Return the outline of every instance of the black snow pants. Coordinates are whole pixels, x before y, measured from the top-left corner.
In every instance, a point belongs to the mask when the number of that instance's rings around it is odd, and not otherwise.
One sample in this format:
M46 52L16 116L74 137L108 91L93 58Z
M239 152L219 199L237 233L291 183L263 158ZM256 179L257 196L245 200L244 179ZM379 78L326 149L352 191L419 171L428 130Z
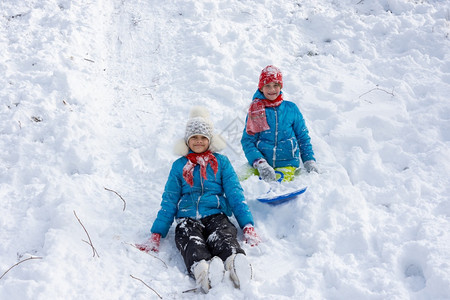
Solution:
M222 214L210 215L199 220L189 218L185 218L176 226L175 235L175 239L176 245L180 252L184 260L188 272L192 275L191 267L195 263L202 260L209 260L216 255L224 261L232 254L241 253L245 254L237 239L237 229L230 221L226 215Z

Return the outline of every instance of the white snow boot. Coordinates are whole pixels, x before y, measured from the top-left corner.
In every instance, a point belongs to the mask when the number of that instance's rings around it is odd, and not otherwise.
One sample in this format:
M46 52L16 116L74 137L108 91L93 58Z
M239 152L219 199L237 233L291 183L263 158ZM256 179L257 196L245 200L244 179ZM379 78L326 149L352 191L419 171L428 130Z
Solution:
M252 278L252 266L248 261L245 255L241 253L237 253L239 254L234 254L227 258L225 262L225 266L226 270L230 272L230 277L237 288L240 288L249 284L249 283Z
M218 257L214 257L208 262L203 260L195 264L192 268L194 277L196 281L197 287L199 285L204 293L208 293L210 288L214 287L223 280L224 272L224 265L222 260Z
M210 261L208 279L209 277L210 288L212 288L217 285L221 282L223 281L223 279L225 271L224 267L224 263L220 257L214 256Z
M204 293L208 293L209 289L209 281L208 277L209 265L205 260L202 260L194 264L192 268L194 277L197 285L201 287Z

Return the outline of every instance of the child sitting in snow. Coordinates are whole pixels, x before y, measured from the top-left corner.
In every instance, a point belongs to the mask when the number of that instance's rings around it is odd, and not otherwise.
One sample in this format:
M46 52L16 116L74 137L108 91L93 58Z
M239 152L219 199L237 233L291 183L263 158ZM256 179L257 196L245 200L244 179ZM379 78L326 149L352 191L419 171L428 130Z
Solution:
M229 271L230 276L236 287L247 284L251 278L252 269L237 239L237 229L230 221L228 217L233 213L243 231L246 242L253 246L257 245L260 240L253 227L253 217L245 201L243 191L233 167L227 157L215 152L224 149L225 143L220 136L213 134L213 125L209 120L209 112L201 107L195 107L191 112L186 128L184 139L178 143L175 149L177 154L182 156L173 163L162 197L161 207L151 229L151 238L145 244L137 245L140 250L159 252L160 238L166 236L175 217L178 223L175 230L175 242L183 258L189 274L195 278L197 284L206 293L216 284L222 281L225 270Z
M254 172L267 182L276 180L276 171L281 172L286 182L293 179L295 172L300 167L300 157L307 172L318 172L307 127L300 111L295 103L284 100L281 90L283 86L282 73L277 67L270 65L262 70L259 79L258 89L255 93L247 115L246 124L241 141L245 155L250 165L254 167Z

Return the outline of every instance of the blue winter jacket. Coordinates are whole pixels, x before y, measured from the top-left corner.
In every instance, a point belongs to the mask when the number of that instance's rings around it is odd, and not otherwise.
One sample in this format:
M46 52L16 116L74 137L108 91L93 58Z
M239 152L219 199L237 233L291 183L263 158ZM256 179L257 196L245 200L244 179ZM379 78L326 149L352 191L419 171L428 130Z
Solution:
M250 136L246 131L246 123L245 125L241 142L246 158L251 166L256 159L264 158L273 168L291 166L296 167L300 167L300 156L303 162L310 160L315 160L314 155L310 141L309 133L303 117L296 104L292 102L284 100L278 107L266 107L265 112L270 129ZM265 99L263 93L257 90L252 98Z
M252 215L246 203L242 188L240 184L237 176L230 162L227 157L218 153L213 153L218 162L218 170L215 176L210 164L207 165L207 180L200 177L200 165L195 166L194 171L194 183L192 187L188 184L182 176L183 168L187 162L187 157L182 157L176 160L173 164L162 197L161 207L151 229L151 233L159 233L165 238L175 218L180 218L187 217L197 219L219 213L223 213L230 217L233 213L241 228L248 224L254 224Z

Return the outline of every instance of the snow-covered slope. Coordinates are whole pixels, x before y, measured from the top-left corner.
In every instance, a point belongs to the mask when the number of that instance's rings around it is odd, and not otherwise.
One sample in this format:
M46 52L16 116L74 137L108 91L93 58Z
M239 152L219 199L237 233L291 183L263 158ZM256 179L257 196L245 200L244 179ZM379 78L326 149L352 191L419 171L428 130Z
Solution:
M0 277L0 299L158 299L204 298L236 299L448 299L450 292L450 165L450 9L448 1L377 0L313 1L171 1L137 1L5 0L0 3L0 148ZM175 141L182 136L190 108L194 105L208 106L217 131L228 140L226 153L237 170L246 163L239 143L246 111L262 68L271 63L283 70L285 99L296 102L307 121L321 174L303 174L299 180L309 188L298 200L274 208L253 200L263 184L252 178L243 183L263 244L253 248L243 245L256 273L251 285L238 291L228 279L205 295L187 291L194 287L173 241L173 227L156 257L140 252L129 244L146 240L159 207L160 198L172 161L177 158L171 153Z

